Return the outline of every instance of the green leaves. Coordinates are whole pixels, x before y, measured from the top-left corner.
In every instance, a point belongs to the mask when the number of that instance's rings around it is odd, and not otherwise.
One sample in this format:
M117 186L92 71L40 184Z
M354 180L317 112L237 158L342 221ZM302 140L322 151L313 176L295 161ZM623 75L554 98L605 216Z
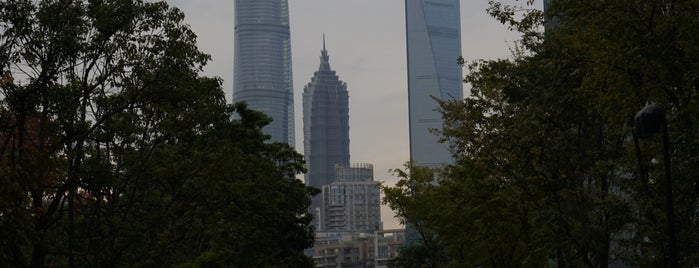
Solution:
M303 157L287 145L268 143L261 129L269 122L269 118L240 104L226 105L219 78L200 77L198 73L210 57L196 48L196 36L183 21L184 14L163 2L76 0L17 1L0 2L0 71L0 183L0 228L3 237L13 237L0 245L0 262L20 267L67 266L216 266L267 267L272 266L311 267L311 260L301 252L313 244L310 215L306 215L311 196L319 191L307 187L294 177L303 170Z
M696 69L699 63L696 32L699 26L690 14L699 12L699 5L691 1L577 1L555 0L547 11L547 32L540 33L542 14L525 8L491 2L490 14L513 29L522 32L521 48L508 60L476 61L466 65L470 68L464 81L472 86L470 96L464 100L440 103L444 121L441 140L449 142L457 162L440 173L439 183L422 184L407 172L396 174L402 179L396 187L385 189L386 200L405 222L419 222L423 231L432 235L448 257L443 265L458 267L484 266L501 267L540 267L544 265L602 267L619 264L649 267L666 266L667 244L664 214L663 167L656 162L663 157L659 138L634 145L629 120L648 101L668 109L676 220L678 227L680 266L696 263L697 242L690 238L696 236L699 181L695 180L697 143Z

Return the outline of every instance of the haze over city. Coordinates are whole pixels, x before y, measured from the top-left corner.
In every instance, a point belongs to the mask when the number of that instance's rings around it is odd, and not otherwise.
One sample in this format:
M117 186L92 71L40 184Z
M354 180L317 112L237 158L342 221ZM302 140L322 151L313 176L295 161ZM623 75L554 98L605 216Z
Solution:
M318 67L324 32L331 68L348 84L350 113L350 149L352 162L366 162L374 165L375 180L391 185L397 180L387 170L402 167L403 163L409 160L405 30L405 13L403 1L391 0L355 0L351 1L333 0L289 0L295 110L296 144L297 151L303 152L301 93ZM233 43L234 7L232 1L216 0L191 1L187 0L168 0L170 4L181 9L186 15L185 20L197 35L199 49L211 55L212 59L204 70L203 75L220 77L229 103L232 95L233 65ZM504 58L511 56L511 49L518 36L487 14L488 1L461 1L462 56L467 60ZM396 228L400 226L390 209L382 205L382 218L385 228ZM464 86L464 97L468 94L468 86Z

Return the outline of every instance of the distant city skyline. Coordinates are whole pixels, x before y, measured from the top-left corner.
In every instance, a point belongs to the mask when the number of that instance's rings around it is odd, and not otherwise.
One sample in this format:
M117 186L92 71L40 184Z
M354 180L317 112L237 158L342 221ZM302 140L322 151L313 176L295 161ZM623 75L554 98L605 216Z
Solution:
M272 118L272 122L264 128L264 132L271 135L271 141L287 143L294 146L295 138L294 95L292 77L292 62L288 4L287 0L235 0L234 49L234 83L232 97L232 102L245 101L250 108L263 112Z
M373 163L376 181L383 181L390 186L397 180L387 170L401 167L409 159L408 140L408 112L406 62L405 9L403 1L346 0L302 0L289 3L294 90L296 115L301 115L302 89L318 66L318 43L325 31L327 38L327 46L332 49L333 67L351 87L350 98L350 133L352 160ZM233 3L227 0L167 0L171 4L180 8L186 13L185 21L198 36L198 45L201 50L212 55L212 60L204 69L203 75L221 77L227 99L232 95L234 24ZM513 41L519 37L487 14L488 1L461 1L461 18L462 54L466 60L505 58L510 56ZM396 228L400 226L389 209L382 206L382 215L385 228ZM303 152L302 130L302 117L296 116L296 139L297 151ZM464 86L465 97L469 86ZM504 3L517 3L513 0L508 0ZM538 8L542 8L542 2L538 1Z

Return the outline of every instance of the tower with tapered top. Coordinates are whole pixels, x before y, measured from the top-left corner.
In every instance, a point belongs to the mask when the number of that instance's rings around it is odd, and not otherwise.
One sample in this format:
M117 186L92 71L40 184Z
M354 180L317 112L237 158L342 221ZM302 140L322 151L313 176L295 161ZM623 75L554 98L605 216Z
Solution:
M305 175L305 180L307 184L320 189L325 185L332 183L334 179L335 165L348 166L350 162L349 143L349 110L347 84L341 81L335 72L330 67L328 53L325 46L325 39L323 35L323 48L321 52L319 68L304 89L303 96L303 120L304 152L308 171ZM321 207L318 195L313 201L312 211Z

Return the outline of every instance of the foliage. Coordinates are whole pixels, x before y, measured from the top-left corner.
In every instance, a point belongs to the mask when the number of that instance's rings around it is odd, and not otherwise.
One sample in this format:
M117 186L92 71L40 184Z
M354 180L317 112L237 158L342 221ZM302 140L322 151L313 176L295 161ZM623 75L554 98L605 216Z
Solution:
M391 208L403 225L408 226L406 234L406 247L401 250L400 256L392 261L392 267L437 267L446 262L444 249L437 234L430 228L442 212L439 208L427 203L436 199L434 188L437 181L435 177L437 170L427 167L415 166L409 162L404 165L405 169L394 169L390 171L400 179L394 187L382 186L384 197L382 202Z
M183 21L184 14L162 2L140 1L14 0L0 2L0 90L0 235L0 262L17 267L72 266L175 266L190 267L213 266L312 266L311 260L301 252L311 245L313 239L309 216L305 213L316 190L308 188L294 176L303 170L303 158L287 145L268 142L261 129L270 119L243 104L226 105L219 79L199 77L198 73L210 57L196 49L196 36Z
M388 262L388 266L394 268L417 268L434 267L439 265L433 261L430 255L428 248L425 244L415 243L417 244L403 246L400 250L399 256L393 258Z
M420 195L430 197L419 201L421 213L399 215L404 221L429 223L422 226L433 233L445 248L449 267L539 267L549 265L560 267L606 267L612 264L624 264L642 267L666 266L668 253L665 223L662 156L662 143L658 137L635 144L630 123L635 113L647 103L655 103L666 111L670 131L672 172L680 267L699 264L698 236L699 200L697 119L699 80L699 22L695 19L699 6L695 1L665 1L609 0L577 1L555 0L543 16L538 11L492 3L490 14L524 35L512 59L471 62L465 80L471 87L471 95L463 101L441 102L444 126L440 132L445 142L449 141L457 163L445 168L438 183ZM548 22L546 32L539 32L544 16Z

